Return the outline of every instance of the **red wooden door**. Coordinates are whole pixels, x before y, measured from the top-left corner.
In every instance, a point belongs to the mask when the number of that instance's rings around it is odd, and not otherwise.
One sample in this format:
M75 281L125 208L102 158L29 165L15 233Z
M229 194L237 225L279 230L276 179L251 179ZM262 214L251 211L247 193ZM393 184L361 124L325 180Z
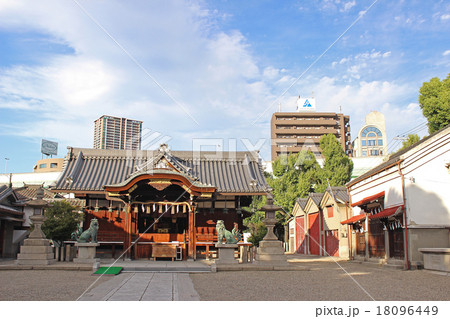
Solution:
M384 233L383 226L382 222L378 219L369 221L369 257L378 257L380 258L385 257L385 238Z
M296 217L295 221L296 221L295 225L296 229L296 252L301 254L305 254L305 248L306 244L305 239L305 228L304 230L305 225L304 220L304 216L299 216L301 217Z
M357 233L356 231L356 254L360 256L365 256L365 247L366 243L365 236L365 232L362 233L358 231Z
M404 248L403 229L399 228L394 230L389 230L388 234L389 236L389 245L390 257L395 258L404 258Z
M314 214L310 214L308 215L309 235L309 253L312 255L320 255L320 236L319 219L319 215L320 214L316 213Z
M339 235L338 230L326 230L325 233L325 249L328 255L333 256L339 256Z

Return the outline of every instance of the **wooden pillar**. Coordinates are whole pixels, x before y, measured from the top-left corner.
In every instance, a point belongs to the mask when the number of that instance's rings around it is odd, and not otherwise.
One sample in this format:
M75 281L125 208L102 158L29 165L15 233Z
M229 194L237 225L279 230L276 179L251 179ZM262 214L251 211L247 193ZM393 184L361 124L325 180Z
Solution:
M130 204L128 204L128 206L126 218L126 240L125 247L123 248L127 249L126 257L129 258L131 258L131 249L128 248L131 246L131 223L132 205Z
M195 259L195 245L194 226L194 218L195 214L194 213L192 205L189 210L188 221L188 243L189 241L188 248L188 257L194 259Z

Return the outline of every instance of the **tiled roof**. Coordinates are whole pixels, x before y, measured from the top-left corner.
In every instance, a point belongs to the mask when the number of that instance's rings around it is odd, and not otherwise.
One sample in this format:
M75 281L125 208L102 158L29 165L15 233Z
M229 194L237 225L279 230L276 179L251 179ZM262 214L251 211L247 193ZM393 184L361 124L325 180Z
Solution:
M264 193L268 186L264 178L259 156L257 152L221 152L169 151L164 149L155 151L83 149L79 148L70 148L65 160L64 169L53 190L64 192L79 191L102 191L105 185L116 185L139 173L156 169L158 162L163 158L178 171L193 182L215 187L218 192L225 193Z
M317 206L319 206L324 194L325 193L310 193L309 197L310 197Z
M8 187L10 186L4 185L0 185L0 200L2 200L8 196L12 193L12 188Z
M0 204L0 212L3 213L8 213L10 214L22 216L23 214L23 212L13 207L8 206Z
M298 197L297 202L302 209L304 209L308 200L308 198L299 198Z
M25 186L18 188L14 189L14 190L17 195L19 200L23 200L36 199L36 194L38 189L43 187L41 186L43 185L25 185ZM43 200L54 198L55 196L56 195L49 190L45 188L43 188L44 194Z
M349 202L349 197L347 192L347 188L343 186L339 186L335 187L328 187L326 190L329 194L333 196L336 201L338 199L345 203Z

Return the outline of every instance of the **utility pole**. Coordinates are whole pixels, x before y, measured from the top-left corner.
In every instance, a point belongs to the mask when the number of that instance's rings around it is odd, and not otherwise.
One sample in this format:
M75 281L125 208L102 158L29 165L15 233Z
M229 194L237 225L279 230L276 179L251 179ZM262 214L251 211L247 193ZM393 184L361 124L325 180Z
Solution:
M7 163L10 159L9 158L5 158L5 175L7 172Z

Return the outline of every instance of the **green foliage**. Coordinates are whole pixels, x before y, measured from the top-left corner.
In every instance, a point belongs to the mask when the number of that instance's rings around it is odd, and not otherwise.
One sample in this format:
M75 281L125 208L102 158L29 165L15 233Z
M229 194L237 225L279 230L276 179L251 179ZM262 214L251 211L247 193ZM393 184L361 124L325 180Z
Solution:
M266 177L268 183L273 190L274 204L281 206L284 209L276 214L277 223L275 227L278 238L283 238L284 229L283 225L286 225L294 206L296 199L308 196L311 192L324 192L328 186L328 180L331 186L343 186L351 179L351 175L353 168L353 163L346 155L340 144L334 135L330 134L322 137L320 144L324 158L324 166L322 170L314 155L311 151L302 151L297 154L291 154L288 156L280 156L272 163L273 176ZM256 245L265 235L267 230L263 223L264 213L258 210L265 204L265 197L259 196L254 196L250 210L256 213L244 220L244 224L250 231L252 235L250 241Z
M323 135L320 141L320 145L324 159L323 169L321 173L321 185L317 189L318 192L324 192L329 182L330 186L343 186L350 181L353 168L353 163L349 157L345 153L337 138L332 134Z
M52 240L59 246L61 246L63 241L71 239L71 233L77 229L79 222L83 220L83 215L75 211L76 208L71 205L66 201L59 201L57 202L53 202L51 207L46 208L45 213L46 219L42 226L42 230L48 239Z
M429 82L424 82L420 90L419 101L423 114L428 119L428 126L430 134L450 124L450 74L442 81L436 77L431 79Z
M267 229L263 221L265 217L264 212L259 210L266 202L266 198L263 196L254 196L250 207L243 208L248 211L255 212L251 216L244 219L243 224L251 234L249 240L253 245L258 246L260 241L263 239L267 232Z
M401 150L406 148L420 141L420 139L419 135L415 134L409 134L406 141L403 141L402 146L400 149Z
M310 192L314 192L314 189L319 182L319 176L321 169L315 158L314 154L310 151L302 151L299 153L277 158L273 163L274 178L268 178L267 181L273 190L274 202L283 208L284 212L282 219L287 220L297 198L307 196ZM277 214L279 219L281 219L280 214Z

